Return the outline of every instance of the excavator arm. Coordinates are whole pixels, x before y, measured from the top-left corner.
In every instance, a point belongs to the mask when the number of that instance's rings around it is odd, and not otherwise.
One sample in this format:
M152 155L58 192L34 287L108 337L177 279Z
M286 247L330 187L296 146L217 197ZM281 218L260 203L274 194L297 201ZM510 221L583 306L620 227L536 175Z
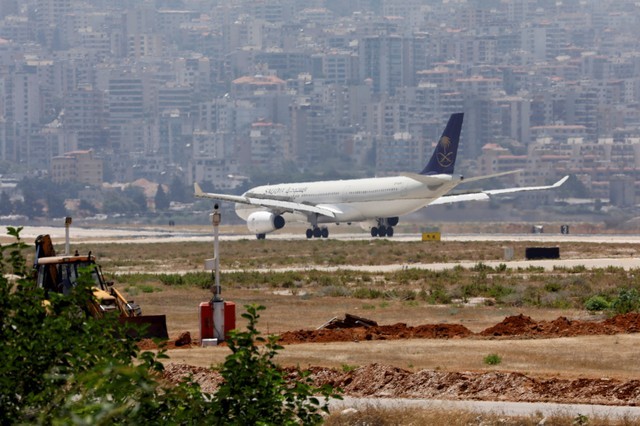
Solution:
M76 283L82 268L89 267L94 281L92 302L86 307L90 315L95 318L101 318L112 315L117 315L120 322L126 324L127 334L139 337L155 337L167 339L168 335L165 315L142 315L141 308L134 301L129 301L110 283L106 282L101 269L90 252L86 255L69 255L57 256L49 235L41 235L36 238L35 245L34 273L37 285L45 290L46 299L51 292L67 294Z

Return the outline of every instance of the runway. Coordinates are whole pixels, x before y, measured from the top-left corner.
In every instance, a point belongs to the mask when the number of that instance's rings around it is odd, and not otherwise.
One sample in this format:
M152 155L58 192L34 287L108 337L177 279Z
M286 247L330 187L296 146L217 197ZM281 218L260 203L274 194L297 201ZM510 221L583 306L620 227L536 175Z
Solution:
M158 227L130 228L95 228L73 227L70 232L72 243L88 244L103 243L126 244L184 242L213 242L213 234L201 230L175 229ZM640 244L640 235L604 235L518 234L454 234L442 236L442 241L459 241L478 242L485 241L510 243L519 242L529 242L533 245L549 245L561 242L584 242L596 244L606 243L613 244ZM507 260L482 261L486 266L496 267L503 264L512 269L526 269L532 267L543 268L547 270L583 266L590 269L611 267L622 268L626 270L640 268L640 258L628 257L607 258L535 260ZM353 270L367 272L391 272L407 269L442 270L458 267L473 268L478 262L463 262L441 263L401 263L381 265L357 265L323 266L314 265L271 269L256 269L255 272L279 272L295 270L308 270L312 269L326 271ZM229 241L250 240L260 244L268 244L268 240L306 240L305 236L299 233L269 233L267 241L257 241L253 235L232 233L224 233L224 227L220 234L220 242ZM65 237L64 227L26 226L21 233L22 240L31 244L39 234L50 234L57 244L62 244ZM344 241L369 240L379 240L363 233L333 233L329 239ZM421 242L421 234L403 233L387 239L391 242ZM308 244L318 244L328 240L322 239L310 239Z
M75 226L70 229L71 240L79 243L98 242L125 243L147 243L213 241L213 229L204 226L197 230L150 226L138 227L79 227ZM570 235L554 234L442 234L442 241L462 241L475 242L479 241L530 242L538 244L546 244L564 242L621 243L640 243L640 235L630 234L574 234ZM20 234L23 240L30 244L38 235L49 234L55 242L62 242L65 236L64 226L25 226ZM358 240L380 240L364 232L334 232L330 235L329 240L353 241ZM255 240L255 236L248 233L229 232L226 227L220 227L220 241ZM267 240L308 240L302 232L275 232L267 235ZM391 242L416 242L421 241L421 233L398 233L392 237L386 239ZM325 241L325 239L309 239L310 243Z
M390 398L360 398L346 397L342 400L332 400L330 404L332 410L342 410L350 408L363 409L374 407L397 409L417 408L443 410L467 410L481 413L511 416L528 416L539 414L543 416L564 415L574 417L580 414L589 417L596 417L614 419L630 419L637 420L640 416L640 407L628 406L618 406L579 404L513 402L509 401L437 400Z

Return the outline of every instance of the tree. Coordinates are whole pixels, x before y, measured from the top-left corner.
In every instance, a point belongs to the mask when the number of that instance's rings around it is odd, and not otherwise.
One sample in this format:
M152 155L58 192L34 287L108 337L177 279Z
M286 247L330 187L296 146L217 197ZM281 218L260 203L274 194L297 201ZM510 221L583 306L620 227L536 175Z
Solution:
M123 192L125 196L133 203L135 212L147 212L147 201L146 196L142 188L135 186L127 186Z
M142 189L138 187L131 187L131 186L122 191L116 190L107 194L103 203L103 212L112 214L115 213L123 213L128 214L145 212L147 209L146 197Z
M193 424L205 420L211 409L197 385L187 382L172 387L163 385L158 374L163 368L159 361L164 355L140 351L133 339L128 337L116 317L94 318L83 309L94 296L91 288L93 281L89 271L81 272L78 284L67 297L53 292L49 296L49 304L44 305L45 291L38 287L27 271L26 260L22 253L26 246L19 238L20 228L8 228L10 234L17 238L16 242L0 248L0 360L0 424L70 424L79 419L86 424L174 424ZM15 288L5 277L4 272L11 272L19 276Z
M66 215L66 210L64 206L65 199L77 197L79 191L84 185L72 182L61 184L56 183L47 178L23 178L19 183L17 187L23 194L24 203L14 203L14 212L25 215L30 218L43 216L44 207L46 207L48 212L48 217L61 217Z
M40 199L32 192L24 192L23 194L24 202L15 204L16 213L21 214L26 216L30 219L42 216L42 205Z
M170 204L169 198L168 198L166 193L165 193L162 185L158 183L158 185L155 197L155 204L156 210L166 210L169 208Z
M214 397L214 418L217 424L227 424L242 425L267 423L280 425L319 424L322 420L321 412L328 412L328 398L338 396L329 385L318 388L313 387L307 373L297 372L298 378L292 388L285 382L285 374L272 360L283 347L277 344L277 336L270 336L266 339L262 337L256 327L260 310L264 310L265 306L247 305L243 317L248 320L247 332L232 331L227 343L232 352L226 359L221 371L224 380ZM324 398L324 403L314 396L320 393Z
M13 211L13 204L9 195L6 191L3 191L0 195L0 215L10 215Z
M56 217L63 217L67 215L67 211L64 202L64 198L57 192L48 192L46 195L47 212L47 216L51 218Z
M122 191L116 190L106 194L103 204L102 208L103 212L108 214L121 213L131 213L135 211L135 207L129 199L123 195Z
M16 238L16 242L0 247L0 381L0 424L275 424L282 425L321 423L321 411L327 411L328 397L337 397L331 387L313 388L307 373L298 372L298 379L292 384L285 381L285 374L272 360L282 347L276 344L276 337L262 338L257 330L258 311L265 307L246 306L249 323L247 332L233 331L227 342L233 353L227 357L221 373L226 381L214 395L204 394L196 383L187 380L175 385L168 385L161 377L163 353L141 352L134 340L129 337L115 316L97 319L89 315L84 309L94 296L92 290L93 280L89 271L80 271L78 283L67 296L51 293L48 304L43 303L45 296L28 272L26 259L22 252L28 247L20 239L20 228L8 228L9 234ZM19 276L16 285L11 284L6 277L7 272ZM316 397L317 393L325 398L323 403Z
M95 206L86 200L85 199L81 199L78 207L80 211L86 212L89 214L93 215L97 213L97 210Z
M187 187L178 176L174 176L170 184L169 191L169 197L170 201L183 202L187 202L192 201L192 193L189 192Z
M594 205L593 208L594 212L599 212L602 210L603 204L602 200L600 198L596 198L594 201Z

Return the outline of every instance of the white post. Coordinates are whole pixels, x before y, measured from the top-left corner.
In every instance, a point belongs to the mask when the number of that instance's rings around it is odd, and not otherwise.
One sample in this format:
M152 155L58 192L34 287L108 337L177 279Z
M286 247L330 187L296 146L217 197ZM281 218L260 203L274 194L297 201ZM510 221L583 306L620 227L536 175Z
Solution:
M70 226L72 222L72 218L70 217L65 217L65 255L68 256L70 255Z
M212 216L212 222L214 229L214 242L215 276L215 282L213 291L214 296L211 302L213 305L213 310L214 338L216 338L218 342L224 341L224 302L221 296L221 291L219 271L219 226L221 219L221 215L218 210L218 204L214 204L214 212Z

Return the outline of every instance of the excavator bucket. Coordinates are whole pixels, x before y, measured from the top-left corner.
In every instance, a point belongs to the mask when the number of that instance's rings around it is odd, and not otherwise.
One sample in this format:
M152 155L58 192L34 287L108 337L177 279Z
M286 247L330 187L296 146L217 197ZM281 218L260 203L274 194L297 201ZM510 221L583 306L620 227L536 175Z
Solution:
M151 338L168 339L168 334L165 315L142 315L144 316L120 317L119 322L127 326L127 335L134 338Z

